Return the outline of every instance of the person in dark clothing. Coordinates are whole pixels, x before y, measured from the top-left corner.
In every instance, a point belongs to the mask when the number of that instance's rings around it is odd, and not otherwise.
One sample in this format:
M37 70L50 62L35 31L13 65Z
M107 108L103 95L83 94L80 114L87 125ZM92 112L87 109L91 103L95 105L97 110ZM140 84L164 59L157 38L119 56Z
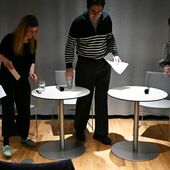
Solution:
M161 60L159 62L160 67L163 68L164 72L164 74L170 74L170 16L168 20L169 30L169 35L168 40L165 44L163 52L163 56Z
M35 56L36 52L37 44L36 36L38 31L38 21L36 17L32 15L25 15L21 20L13 33L7 34L2 40L0 46L0 59L1 63L0 74L0 82L7 96L1 99L2 107L2 128L3 144L3 148L2 148L4 156L10 157L12 155L11 148L9 144L9 139L11 136L18 135L22 138L23 143L29 146L35 146L35 142L28 138L30 121L30 100L31 90L29 80L29 76L33 81L37 81L37 76L34 72L35 68ZM20 75L19 79L12 75L10 70L15 70ZM15 106L18 113L15 120Z
M78 59L75 70L75 82L76 86L84 87L90 90L90 94L84 97L78 98L76 106L75 120L74 124L76 133L75 132L77 140L84 142L86 138L85 133L84 134L88 120L93 96L93 92L95 95L95 129L93 138L99 141L104 144L109 145L111 144L111 140L108 136L108 112L107 93L109 86L111 72L111 68L104 58L108 53L112 53L115 61L119 62L121 60L119 59L115 39L112 32L112 22L109 14L103 11L105 4L105 0L87 0L87 12L85 12L81 15L76 18L71 25L65 49L65 56L66 70L65 74L66 78L70 76L74 76L73 70L74 50L76 47L76 52Z

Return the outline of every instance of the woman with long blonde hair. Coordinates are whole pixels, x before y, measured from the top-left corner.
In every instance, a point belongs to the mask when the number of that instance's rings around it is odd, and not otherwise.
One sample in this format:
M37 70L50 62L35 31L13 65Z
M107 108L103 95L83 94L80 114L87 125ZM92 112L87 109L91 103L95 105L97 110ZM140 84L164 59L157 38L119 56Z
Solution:
M2 107L2 127L3 145L2 149L4 156L11 157L12 153L9 140L10 137L16 135L20 136L22 143L26 145L31 147L35 146L35 142L28 138L30 121L30 100L31 90L29 80L29 76L33 81L37 81L37 76L34 72L35 68L35 57L37 45L37 40L36 40L38 29L38 22L37 18L33 15L25 15L21 20L13 33L7 34L2 40L0 46L0 59L1 63L0 74L0 82L7 96L1 99ZM10 73L16 70L17 76L13 76L15 75ZM18 114L15 117L15 105Z

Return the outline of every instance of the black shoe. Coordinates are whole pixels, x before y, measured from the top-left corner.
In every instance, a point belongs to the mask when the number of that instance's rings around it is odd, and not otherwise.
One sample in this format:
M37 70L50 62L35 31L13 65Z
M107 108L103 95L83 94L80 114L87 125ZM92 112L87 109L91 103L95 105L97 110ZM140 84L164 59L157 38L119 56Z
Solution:
M108 136L98 135L94 135L93 138L97 140L106 145L111 145L112 141L111 140Z
M24 140L23 139L23 143L26 145L31 147L35 147L36 145L36 143L30 139L28 138Z
M81 133L79 132L74 133L76 134L76 139L81 142L84 142L85 140L85 136L84 132Z

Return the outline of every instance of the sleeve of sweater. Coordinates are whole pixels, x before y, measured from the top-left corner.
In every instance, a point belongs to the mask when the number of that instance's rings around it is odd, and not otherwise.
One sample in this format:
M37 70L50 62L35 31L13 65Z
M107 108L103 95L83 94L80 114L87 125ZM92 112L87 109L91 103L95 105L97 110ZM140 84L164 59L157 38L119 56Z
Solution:
M112 31L112 21L109 15L107 15L107 19L109 31L107 32L109 32L107 37L107 41L109 49L109 53L110 51L114 56L118 55L118 52L115 38Z
M168 65L169 67L170 65L170 41L169 41L165 44L163 52L163 56L161 60L159 61L159 65L162 69L163 68Z
M76 30L77 32L76 27L76 20L74 21L73 22L70 28L69 33L66 44L65 49L65 60L66 68L72 68L73 66L74 57L75 53L75 48L77 39L76 36Z

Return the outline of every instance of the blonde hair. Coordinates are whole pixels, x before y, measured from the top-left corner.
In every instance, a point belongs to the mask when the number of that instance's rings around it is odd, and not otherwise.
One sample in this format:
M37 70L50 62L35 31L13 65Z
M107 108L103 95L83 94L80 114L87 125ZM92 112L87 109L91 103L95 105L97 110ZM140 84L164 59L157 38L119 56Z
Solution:
M22 18L15 30L14 35L14 39L13 43L14 53L16 55L21 55L23 54L23 50L24 40L25 34L28 27L38 27L38 21L35 16L31 15L26 15L26 16ZM29 45L30 49L30 51L33 55L36 51L37 41L35 38L33 38L29 41L30 47Z

